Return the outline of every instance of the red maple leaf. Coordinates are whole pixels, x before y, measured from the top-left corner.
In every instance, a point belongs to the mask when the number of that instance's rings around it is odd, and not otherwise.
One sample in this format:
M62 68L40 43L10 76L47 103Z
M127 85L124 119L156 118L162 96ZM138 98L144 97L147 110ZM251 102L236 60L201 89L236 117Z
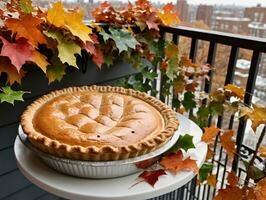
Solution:
M148 183L152 186L154 186L154 184L158 181L158 177L163 175L167 175L166 174L165 170L161 169L153 171L145 171L138 176L143 179L144 179L144 181Z
M95 64L100 68L101 68L102 63L103 65L104 59L103 54L101 50L98 48L97 49L96 47L95 52L92 56L92 59Z
M0 38L2 41L3 42L3 46L1 51L1 55L4 56L9 57L9 60L10 58L12 64L16 67L17 71L19 72L22 66L26 61L30 61L30 59L34 50L34 48L29 44L25 38L20 38L15 42L17 43L11 43L9 42L4 38L0 36Z

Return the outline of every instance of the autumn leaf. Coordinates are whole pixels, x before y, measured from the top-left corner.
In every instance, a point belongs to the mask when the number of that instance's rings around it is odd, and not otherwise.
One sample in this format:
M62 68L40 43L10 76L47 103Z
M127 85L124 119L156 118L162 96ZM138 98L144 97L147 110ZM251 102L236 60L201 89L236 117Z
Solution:
M138 176L144 180L144 181L148 183L152 186L154 187L155 184L158 180L159 176L166 175L165 170L161 169L153 171L145 171Z
M224 86L224 89L229 90L233 96L237 97L241 99L245 98L244 97L244 92L245 92L243 88L238 87L232 84L227 84L229 85Z
M1 103L6 102L11 104L14 105L14 101L23 101L23 95L26 93L22 91L14 91L10 86L6 86L1 88L0 89L0 101Z
M158 17L156 12L152 12L148 17L146 20L146 23L149 29L156 29L154 30L159 31L160 19Z
M257 184L254 190L255 195L257 199L258 200L265 200L266 198L266 178L265 178L261 180L257 183Z
M80 54L81 52L81 47L74 42L70 40L66 40L62 34L58 32L54 32L50 31L51 32L45 32L46 35L51 38L55 39L58 43L58 56L62 62L63 63L68 63L68 64L77 68L76 59L75 54Z
M213 187L216 187L217 179L216 180L216 175L211 175L207 177L207 184Z
M7 41L7 40L0 36L1 41L2 39L3 44L2 51L1 49L1 54L2 56L6 56L10 59L12 64L16 67L17 71L19 72L23 64L27 61L29 61L32 55L32 53L34 49L27 41L25 38L20 38L15 42L17 43L11 43Z
M213 158L214 154L213 150L211 149L209 145L208 146L207 155L206 156L206 160L209 160Z
M232 172L229 172L227 177L227 181L230 186L236 186L238 183L238 177L236 175L234 171L230 171Z
M70 30L71 33L79 38L85 43L87 42L85 41L92 41L89 35L89 34L93 33L92 32L91 28L90 28L83 23L84 14L81 10L77 10L70 12L66 12L63 7L63 5L61 2L58 2L54 3L52 8L48 9L47 16L47 21L57 27L64 27Z
M32 1L30 0L19 0L18 3L21 10L25 13L31 13L34 9L32 5Z
M101 49L97 48L96 47L94 54L92 55L92 59L95 64L101 69L101 67L104 62L104 57L102 52Z
M137 163L136 164L137 167L141 169L145 169L151 166L160 159L160 156L158 156L147 160L141 161Z
M7 82L11 85L16 82L20 84L21 83L21 79L24 75L24 74L21 69L19 73L16 68L12 65L10 59L6 57L0 57L0 76L2 72L7 73Z
M220 131L220 129L214 126L210 126L212 127L208 127L204 128L204 132L201 139L202 141L208 144L212 141L213 138L217 136L217 135Z
M179 171L184 170L190 170L196 173L198 172L198 168L195 160L191 160L190 158L185 158L187 159L183 160L183 155L181 151L176 152L178 153L170 153L170 154L165 156L161 159L160 163L164 168L165 169L170 171L175 174Z
M256 130L256 128L261 124L266 124L266 108L264 107L259 106L255 105L253 105L253 109L252 112L247 112L246 115L252 122L252 128L255 132Z
M163 23L164 24L169 26L178 24L180 23L180 19L178 18L177 14L173 12L174 10L174 5L172 3L168 3L163 7L163 11L159 12L158 15L162 21Z
M259 151L260 155L260 156L266 158L266 146L263 146L259 147L258 153Z
M235 187L229 186L228 187L224 189L220 189L217 196L215 196L213 200L241 200L243 199L243 195L242 191L239 187L233 186Z
M196 107L195 96L192 92L186 92L184 95L184 99L183 99L182 103L185 109L188 110Z
M10 30L11 30L13 34L16 34L16 39L20 38L21 37L26 38L30 44L31 44L35 47L38 47L38 43L41 44L46 44L46 39L45 37L40 30L40 24L44 21L39 18L35 17L30 14L26 14L28 15L21 15L19 19L11 18L7 19L5 23L6 27Z
M44 73L46 73L47 66L49 65L49 64L46 59L48 59L45 56L37 51L33 51L31 59L31 61L35 63L41 68Z
M167 44L164 50L165 55L168 59L177 58L178 56L179 50L178 45L177 45L173 43L168 43L170 44Z
M250 165L250 163L244 160L242 160L246 168L246 171L248 171L249 177L254 180L255 183L264 178L265 176L266 178L266 176L265 172L260 169L254 165Z
M221 140L221 144L223 148L224 148L227 153L229 157L229 158L233 158L234 155L236 150L235 147L235 143L236 142L232 141L233 134L234 136L234 131L230 130L226 132L221 136L220 135Z
M49 84L57 80L57 81L61 81L61 80L65 74L65 72L66 66L62 63L58 57L54 56L52 59L52 64L53 62L52 66L48 66L46 71L48 80L49 82Z

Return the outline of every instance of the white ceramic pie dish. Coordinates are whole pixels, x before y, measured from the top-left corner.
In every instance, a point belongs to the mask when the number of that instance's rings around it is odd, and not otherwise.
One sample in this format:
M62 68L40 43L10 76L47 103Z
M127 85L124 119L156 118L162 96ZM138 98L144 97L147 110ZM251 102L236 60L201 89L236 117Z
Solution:
M27 136L22 129L20 125L19 127L18 134L20 139L24 145L36 154L42 160L49 166L57 171L68 175L85 178L93 178L97 179L112 178L124 176L138 172L142 170L136 166L139 163L156 157L167 151L169 149L176 143L179 137L180 133L178 130L172 137L168 142L158 149L147 154L132 158L124 160L110 161L84 161L68 159L57 157L41 151L36 148L28 141Z

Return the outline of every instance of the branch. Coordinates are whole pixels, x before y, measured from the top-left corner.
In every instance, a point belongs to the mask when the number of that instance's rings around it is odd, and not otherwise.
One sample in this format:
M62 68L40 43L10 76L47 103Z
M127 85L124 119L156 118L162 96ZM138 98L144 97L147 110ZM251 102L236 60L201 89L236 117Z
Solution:
M251 166L255 165L254 164L254 161L257 155L258 151L259 148L263 139L266 134L266 125L265 125L260 136L256 145L256 148L254 152L253 157L252 157L248 166L246 179L245 180L245 186L248 186L250 177L250 172Z

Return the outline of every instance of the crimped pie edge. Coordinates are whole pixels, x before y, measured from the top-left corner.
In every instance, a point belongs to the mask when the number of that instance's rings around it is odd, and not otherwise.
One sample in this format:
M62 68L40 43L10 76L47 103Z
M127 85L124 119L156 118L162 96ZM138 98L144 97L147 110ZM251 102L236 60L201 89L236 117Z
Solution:
M36 100L26 108L21 117L21 124L23 131L27 134L30 141L34 146L43 151L59 157L80 160L105 161L110 160L121 160L142 155L150 152L160 147L168 141L178 128L178 122L176 118L176 113L166 105L156 98L149 95L143 92L136 91L132 89L127 89L120 87L104 86L100 86L92 85L94 86L71 87L54 91L43 96ZM77 145L68 145L49 138L36 131L33 126L32 120L37 109L48 101L60 95L76 92L83 92L85 91L95 91L103 93L106 92L111 92L125 95L129 95L142 100L148 103L159 111L162 115L165 121L165 129L153 137L134 144L117 147L110 145L104 145L100 148L95 146L84 147Z

